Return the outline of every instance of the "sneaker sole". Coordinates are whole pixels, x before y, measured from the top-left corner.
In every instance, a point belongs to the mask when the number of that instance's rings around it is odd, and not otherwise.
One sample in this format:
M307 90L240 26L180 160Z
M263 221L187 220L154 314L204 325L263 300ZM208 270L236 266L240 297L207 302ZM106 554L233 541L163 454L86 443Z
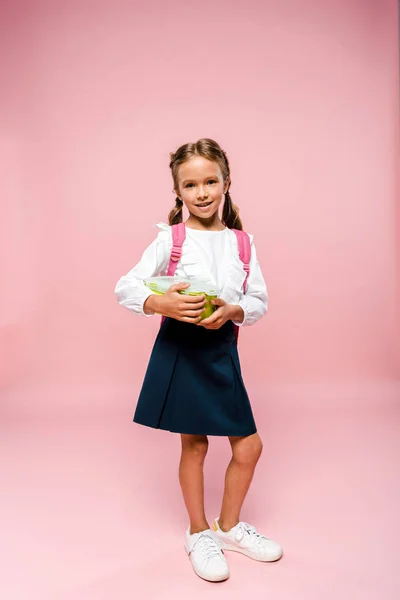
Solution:
M250 552L249 550L243 549L227 544L224 541L224 545L223 550L233 551L244 554L245 555L253 559L254 560L265 562L274 562L278 560L283 556L283 552L282 552L274 557L261 557Z
M192 562L191 560L190 562L191 564L193 569L198 576L204 580L212 582L218 582L223 581L229 578L230 574L229 571L227 575L211 577L207 576L207 577L198 570ZM190 561L188 546L187 548L186 541L184 545L184 546L189 559Z

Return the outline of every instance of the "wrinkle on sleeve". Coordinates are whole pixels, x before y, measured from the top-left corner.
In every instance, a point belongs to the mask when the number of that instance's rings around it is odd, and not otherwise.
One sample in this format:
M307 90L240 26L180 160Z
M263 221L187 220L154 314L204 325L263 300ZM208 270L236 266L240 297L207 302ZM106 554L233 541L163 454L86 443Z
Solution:
M147 314L143 311L143 307L144 303L149 296L154 293L143 283L143 279L154 276L165 275L168 268L171 245L172 246L170 230L164 228L144 251L140 260L133 268L119 279L114 290L119 304L134 313L149 317L154 316L154 312Z
M242 291L240 300L237 304L242 307L244 314L244 318L242 322L233 321L234 324L240 326L249 326L255 324L267 312L268 304L268 294L266 284L257 258L257 254L253 236L251 236L251 246L250 269L247 281L247 287L245 295Z

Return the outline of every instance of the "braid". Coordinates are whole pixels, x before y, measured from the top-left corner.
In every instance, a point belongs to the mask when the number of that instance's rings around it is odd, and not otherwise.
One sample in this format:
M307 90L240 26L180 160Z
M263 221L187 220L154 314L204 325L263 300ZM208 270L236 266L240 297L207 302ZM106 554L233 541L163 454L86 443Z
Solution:
M239 210L237 206L233 204L230 194L229 190L230 184L230 168L229 161L227 155L224 150L221 149L226 168L226 178L229 182L228 190L225 194L225 200L223 208L222 219L223 223L230 229L237 229L242 230L243 228L241 220L239 216Z
M243 228L241 220L239 216L239 211L237 206L233 204L230 194L228 189L225 195L225 200L223 208L222 219L223 223L230 229L235 229L242 230Z
M182 214L183 202L177 196L175 202L175 207L171 210L168 216L169 221L169 225L173 225L179 223L181 223L183 218Z

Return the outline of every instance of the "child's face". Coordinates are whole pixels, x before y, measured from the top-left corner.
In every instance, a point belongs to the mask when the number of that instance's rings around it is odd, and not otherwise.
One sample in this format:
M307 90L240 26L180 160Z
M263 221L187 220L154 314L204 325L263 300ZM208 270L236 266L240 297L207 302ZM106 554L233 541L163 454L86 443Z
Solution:
M217 211L229 186L229 182L224 183L221 171L217 163L196 155L181 165L178 172L179 186L179 190L174 190L186 206L190 214L199 219L211 219ZM208 206L199 206L206 203Z

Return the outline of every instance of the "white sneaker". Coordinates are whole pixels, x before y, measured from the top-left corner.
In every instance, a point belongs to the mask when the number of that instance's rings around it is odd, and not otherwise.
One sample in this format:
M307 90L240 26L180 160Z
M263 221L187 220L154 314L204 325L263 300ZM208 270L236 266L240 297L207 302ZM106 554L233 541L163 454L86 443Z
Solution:
M276 542L258 533L254 527L245 522L241 521L227 532L222 531L219 525L219 517L214 520L212 528L213 532L222 544L222 549L236 551L241 553L255 560L264 561L275 561L282 557L283 551L282 547Z
M210 528L197 533L190 534L190 524L186 532L185 549L189 556L193 569L198 576L206 580L215 582L225 580L230 576L228 564L221 547L220 543Z

